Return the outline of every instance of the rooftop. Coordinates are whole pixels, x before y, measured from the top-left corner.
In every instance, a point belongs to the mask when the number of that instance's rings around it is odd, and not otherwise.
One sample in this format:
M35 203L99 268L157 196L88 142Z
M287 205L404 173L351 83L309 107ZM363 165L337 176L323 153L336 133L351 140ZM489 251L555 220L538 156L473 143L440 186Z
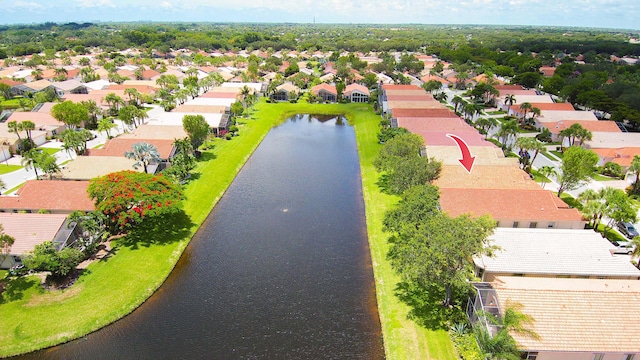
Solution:
M508 162L507 166L493 165L484 165L474 164L473 171L470 173L466 171L456 159L457 164L443 165L440 177L433 183L439 187L456 188L475 188L498 189L516 189L539 190L540 186L535 181L531 180L528 174L522 170Z
M470 214L474 216L490 215L496 220L537 221L582 221L582 216L578 210L570 207L556 196L553 192L541 189L536 190L522 189L497 189L475 188L452 188L442 187L440 201L442 209L451 216L458 216L464 214Z
M15 241L10 250L9 254L24 254L34 250L35 246L46 241L52 241L59 230L63 225L67 219L67 215L58 214L16 213L0 213L0 224L2 224L5 233L13 237Z
M549 229L507 228L496 228L490 239L491 245L496 245L501 249L493 253L493 257L484 256L474 258L475 264L484 269L486 273L506 273L566 276L586 276L635 277L640 280L640 271L625 257L611 254L610 250L614 246L599 234L591 230Z
M106 175L110 173L126 170L136 171L133 167L135 160L126 158L123 154L119 156L102 156L98 159L93 156L79 156L65 165L65 166L61 171L63 179L76 180L90 180L94 178ZM141 165L137 171L143 172L144 170Z
M640 280L543 278L523 277L498 277L492 284L496 290L502 310L511 302L522 304L522 312L536 319L531 329L541 338L538 340L516 334L511 334L522 348L537 351L596 352L640 353L640 323L637 318L640 308Z
M90 211L94 210L94 204L87 193L88 181L37 180L29 180L17 191L17 195L0 195L0 209L9 210L29 210L36 211L43 209L58 212L71 212L77 210Z

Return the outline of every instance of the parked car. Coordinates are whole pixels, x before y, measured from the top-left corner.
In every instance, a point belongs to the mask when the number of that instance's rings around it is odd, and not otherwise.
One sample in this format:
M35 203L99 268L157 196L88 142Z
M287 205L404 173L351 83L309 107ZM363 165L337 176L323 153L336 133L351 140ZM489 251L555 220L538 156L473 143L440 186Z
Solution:
M615 248L613 252L615 254L630 254L634 252L636 247L633 243L627 241L615 242L615 241L611 243L615 246Z
M618 222L617 226L620 232L628 238L631 239L635 237L636 236L640 235L633 225L634 224L632 224L628 222Z

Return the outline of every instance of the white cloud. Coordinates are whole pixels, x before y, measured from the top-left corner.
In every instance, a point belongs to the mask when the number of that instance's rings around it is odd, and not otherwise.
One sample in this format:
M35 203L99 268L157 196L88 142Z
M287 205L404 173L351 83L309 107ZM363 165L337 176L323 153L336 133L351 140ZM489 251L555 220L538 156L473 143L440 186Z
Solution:
M79 7L84 8L105 7L109 7L114 8L117 6L110 0L75 0Z
M164 1L159 5L163 8L168 9L172 9L173 7L168 1Z

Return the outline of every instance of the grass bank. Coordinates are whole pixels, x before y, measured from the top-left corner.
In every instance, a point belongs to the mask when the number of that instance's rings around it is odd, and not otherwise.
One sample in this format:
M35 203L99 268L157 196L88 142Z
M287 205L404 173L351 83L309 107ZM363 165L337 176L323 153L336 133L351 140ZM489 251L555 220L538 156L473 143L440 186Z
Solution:
M377 185L378 175L371 162L380 148L377 138L379 117L367 105L353 104L344 105L278 104L263 103L258 104L251 118L239 121L240 136L230 141L217 140L214 152L205 152L204 156L208 161L201 162L198 171L200 175L185 188L186 198L183 208L189 220L175 220L173 227L183 231L174 231L162 241L149 241L136 246L127 245L126 238L114 244L115 254L107 260L92 264L76 283L67 290L47 292L41 290L36 279L26 278L11 284L12 289L4 292L0 301L0 356L22 353L64 342L96 330L128 314L145 301L162 283L172 270L193 234L205 219L251 154L271 128L290 116L300 113L325 115L344 114L355 128L360 159L369 240L376 283L377 298L387 359L456 359L455 351L447 333L443 331L429 331L407 319L408 306L398 300L394 293L398 279L386 259L388 245L381 225L384 212L397 201L397 197L382 194Z

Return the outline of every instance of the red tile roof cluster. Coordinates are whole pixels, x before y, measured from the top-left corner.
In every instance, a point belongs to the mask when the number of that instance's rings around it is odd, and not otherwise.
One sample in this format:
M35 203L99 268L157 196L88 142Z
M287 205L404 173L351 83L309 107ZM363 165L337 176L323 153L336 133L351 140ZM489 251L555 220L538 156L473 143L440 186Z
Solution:
M87 156L119 156L124 157L124 153L132 150L133 145L137 143L148 143L154 145L158 151L161 159L168 159L172 152L173 148L173 140L146 139L126 138L117 137L109 140L102 148L96 149L91 149L87 150Z
M36 212L42 209L50 211L54 213L70 213L76 210L91 211L95 209L94 204L87 192L89 181L38 180L29 180L18 190L17 195L0 195L0 209L5 211L20 210L29 210Z

